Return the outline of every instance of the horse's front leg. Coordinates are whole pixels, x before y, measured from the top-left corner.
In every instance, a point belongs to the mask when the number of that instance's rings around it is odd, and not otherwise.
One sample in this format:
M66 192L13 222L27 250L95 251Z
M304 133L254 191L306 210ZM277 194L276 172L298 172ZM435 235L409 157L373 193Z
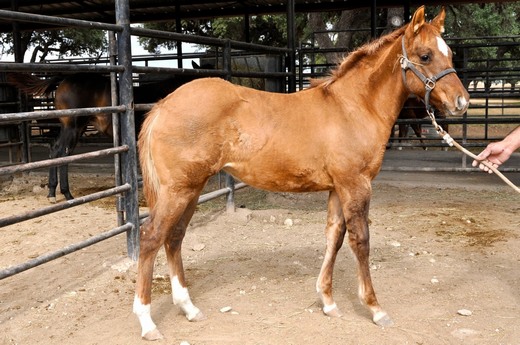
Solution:
M362 303L366 305L372 314L373 322L380 326L389 326L394 324L388 315L381 307L376 297L371 278L369 267L369 253L370 249L368 220L371 191L370 183L366 181L366 185L361 184L347 192L343 190L340 195L343 205L343 212L345 217L348 233L348 243L357 261L358 267L358 295Z
M326 240L326 251L324 259L316 285L317 291L323 304L323 311L326 315L340 317L342 314L335 303L332 294L332 290L333 270L337 254L343 243L346 230L345 221L343 214L342 207L336 192L332 191L329 195L327 225L325 230Z
M69 181L68 176L69 176L68 171L68 164L66 164L58 167L59 174L60 188L60 192L65 196L66 200L70 200L74 199L70 191Z

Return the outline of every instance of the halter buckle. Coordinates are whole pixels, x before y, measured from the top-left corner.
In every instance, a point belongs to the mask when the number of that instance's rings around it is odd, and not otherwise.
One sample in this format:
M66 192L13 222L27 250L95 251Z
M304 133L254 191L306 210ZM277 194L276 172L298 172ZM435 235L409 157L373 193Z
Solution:
M408 68L409 63L408 59L404 56L402 56L399 58L399 62L402 70L407 70Z
M429 78L426 78L425 82L424 80L425 87L428 91L432 91L435 87L436 86L436 82L433 80Z

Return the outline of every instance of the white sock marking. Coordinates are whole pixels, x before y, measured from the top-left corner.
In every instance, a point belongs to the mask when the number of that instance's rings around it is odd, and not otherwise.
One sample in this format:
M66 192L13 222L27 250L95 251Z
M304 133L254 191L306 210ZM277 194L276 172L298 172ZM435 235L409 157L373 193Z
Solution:
M173 303L181 308L185 314L188 320L192 320L201 312L198 308L194 306L190 298L187 288L181 285L177 276L175 276L171 279L172 291Z
M134 300L133 307L133 311L138 317L142 330L141 336L143 336L150 331L154 330L156 327L151 317L151 308L150 304L146 305L143 305L137 295L135 295Z
M336 303L331 304L333 305L324 305L323 307L323 311L326 315L327 314L331 311L337 308L337 307Z
M448 56L449 52L449 49L446 43L441 37L438 36L436 37L439 51L445 56Z
M376 313L373 317L373 322L377 323L379 321L385 317L387 317L387 313L383 311L380 311Z

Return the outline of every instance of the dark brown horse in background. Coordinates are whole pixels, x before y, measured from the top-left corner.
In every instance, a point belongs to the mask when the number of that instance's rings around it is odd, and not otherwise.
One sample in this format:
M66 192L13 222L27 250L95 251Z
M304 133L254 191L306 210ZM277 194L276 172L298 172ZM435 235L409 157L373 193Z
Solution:
M442 112L456 115L464 113L469 103L469 96L453 69L451 51L441 37L444 27L445 9L428 25L421 6L408 25L355 51L345 58L329 78L317 82L309 89L290 94L269 93L238 86L216 78L201 79L184 85L155 105L144 121L138 141L145 196L151 213L141 228L138 271L133 310L139 319L143 337L151 341L162 337L151 317L151 294L154 263L159 249L164 246L169 266L173 301L191 321L204 320L204 315L192 302L187 288L181 253L181 245L201 191L210 177L222 169L251 186L271 191L296 192L329 191L328 216L326 230L326 250L316 286L326 315L341 316L332 294L333 269L337 254L347 233L347 241L356 259L359 285L358 294L362 303L367 306L375 323L383 326L391 324L391 319L379 304L372 284L369 267L369 235L368 218L371 195L371 182L379 172L391 130L405 101L411 93L427 99ZM423 82L427 77L437 82L430 94Z
M106 107L111 105L111 91L109 78L98 74L90 73L82 73L65 76L57 76L46 79L39 78L31 74L9 73L7 77L7 81L25 93L37 96L48 95L55 91L54 105L57 110L93 107ZM64 157L72 154L80 138L89 126L93 126L101 135L113 136L112 116L108 114L97 114L89 116L59 117L60 130L56 139L51 145L50 158ZM195 76L183 75L176 75L160 81L145 83L138 87L134 88L134 103L154 103L182 85L196 78ZM70 189L68 175L68 164L49 168L48 184L49 188L48 198L51 203L56 202L56 192L59 177L60 192L69 200L73 199ZM136 112L135 124L137 134L143 119L143 114ZM193 63L193 68L201 68L197 64ZM208 65L202 68L210 68Z
M399 114L398 119L412 120L416 120L421 119L428 117L428 113L427 112L424 104L419 98L415 97L409 97L406 101L402 109ZM398 134L399 142L408 136L408 128L412 128L413 132L420 141L423 146L423 149L428 149L424 144L422 133L422 128L421 124L417 123L413 123L409 124L405 123L398 123ZM447 117L442 113L435 110L435 115L437 119L444 119ZM446 132L448 132L449 127L446 123L443 127Z
M9 73L7 77L8 82L18 88L25 93L37 96L48 95L55 91L54 105L57 110L93 107L105 107L111 105L111 94L110 81L107 77L97 74L83 73L66 76L57 76L46 79L41 79L31 74ZM60 131L50 150L50 158L64 157L72 154L81 136L90 124L101 134L112 136L112 118L110 114L98 114L89 116L60 117ZM69 189L68 174L68 165L50 167L48 180L49 186L48 199L52 202L56 202L56 190L58 183L58 170L59 172L60 190L67 200L74 199Z

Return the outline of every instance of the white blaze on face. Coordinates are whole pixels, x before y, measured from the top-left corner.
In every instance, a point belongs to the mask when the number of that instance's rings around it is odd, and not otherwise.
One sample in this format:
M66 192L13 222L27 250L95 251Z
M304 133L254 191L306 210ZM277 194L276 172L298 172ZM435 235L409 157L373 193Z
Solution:
M449 52L449 49L445 41L440 37L436 37L438 45L438 48L441 53L446 56L448 56Z

